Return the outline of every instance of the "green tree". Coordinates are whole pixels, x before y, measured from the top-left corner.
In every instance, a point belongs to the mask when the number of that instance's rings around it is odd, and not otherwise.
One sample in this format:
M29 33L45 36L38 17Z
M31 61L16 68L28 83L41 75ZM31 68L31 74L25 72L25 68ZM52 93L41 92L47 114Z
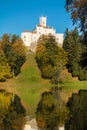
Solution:
M64 43L63 42L63 47L68 54L68 62L67 67L69 71L70 72L71 72L73 76L79 76L79 72L81 67L80 60L81 62L82 51L82 47L80 37L78 33L78 31L76 27L75 29L70 32L69 33L67 29L66 28Z
M81 66L81 67L79 79L82 80L87 80L86 76L87 78L86 68L87 70L87 63L86 65L87 61L87 0L66 0L66 10L71 13L71 17L73 21L74 24L77 24L77 26L80 30L82 33L81 32L82 38L82 43L84 46L82 51L83 51L82 55L81 64L80 62Z
M36 53L36 59L39 67L41 71L42 77L46 78L51 79L56 66L59 64L61 64L63 66L66 64L67 60L67 55L65 51L62 49L64 48L58 47L58 43L56 41L54 36L48 35L50 36L41 36L38 42Z
M68 59L67 58L67 54L64 50L63 48L59 47L58 48L58 55L56 57L55 61L55 65L54 70L52 74L52 81L51 79L52 83L53 83L58 85L59 88L59 83L59 82L63 82L63 79L61 77L62 70L65 69L65 65L67 64Z
M65 125L65 130L86 130L87 128L87 90L81 90L77 93L72 94L72 96L73 97L69 98L68 104L67 102L67 106L69 110L69 118L66 120Z
M13 45L15 43L17 39L20 39L18 38L20 37L15 34L11 35L10 38L12 40L10 40Z

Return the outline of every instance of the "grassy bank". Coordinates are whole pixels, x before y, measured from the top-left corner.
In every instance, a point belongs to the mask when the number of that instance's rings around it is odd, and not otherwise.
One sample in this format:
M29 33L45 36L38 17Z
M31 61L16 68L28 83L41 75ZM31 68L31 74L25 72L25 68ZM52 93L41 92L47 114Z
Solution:
M41 93L45 91L49 91L52 86L52 85L49 80L42 79L41 76L40 72L37 66L35 59L35 54L28 54L27 57L27 59L25 63L22 68L22 70L19 76L9 80L7 82L1 83L0 84L0 88L5 89L8 91L14 92L18 94L20 97L24 105L27 110L27 113L31 115L31 116L34 115L37 105L40 99ZM75 80L71 78L71 80L68 80L66 81L62 84L59 85L63 88L62 92L62 96L66 101L69 96L70 96L72 92L76 92L80 89L87 89L87 81L81 81Z
M49 89L50 89L52 85L50 84L49 80L45 80L41 78L40 73L40 72L35 61L35 55L33 54L29 54L31 55L27 55L27 59L25 64L23 65L22 69L21 74L16 77L13 77L15 78L9 80L6 82L0 83L0 88L5 89L8 91L16 93L19 95L23 103L26 108L28 113L32 115L34 115L34 113L36 110L37 105L40 99L41 93L45 91L49 91Z

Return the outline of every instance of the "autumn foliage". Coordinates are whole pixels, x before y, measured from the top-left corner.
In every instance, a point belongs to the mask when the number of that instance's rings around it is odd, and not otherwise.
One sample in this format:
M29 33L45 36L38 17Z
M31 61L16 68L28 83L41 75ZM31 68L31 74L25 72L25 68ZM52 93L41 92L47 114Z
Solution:
M38 41L36 52L36 60L39 68L41 72L42 77L48 79L52 79L53 74L56 69L55 69L58 65L61 66L62 66L62 69L64 67L67 62L67 55L63 48L59 47L57 42L56 41L54 36L48 35L50 36L43 36L45 35L41 36L39 40Z
M7 34L5 34L1 37L0 42L0 81L5 81L5 80L14 76L16 76L20 73L21 69L21 67L25 61L26 59L26 50L25 46L24 46L22 41L18 36L14 35L11 36Z

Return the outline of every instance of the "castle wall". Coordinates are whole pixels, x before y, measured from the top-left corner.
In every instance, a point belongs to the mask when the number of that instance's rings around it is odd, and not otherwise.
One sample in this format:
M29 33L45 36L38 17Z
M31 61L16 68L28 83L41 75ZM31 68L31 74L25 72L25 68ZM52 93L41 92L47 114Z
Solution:
M38 40L40 36L44 34L45 35L49 35L50 34L55 36L56 37L56 41L60 44L62 45L63 44L63 40L64 38L63 34L57 33L56 33L55 29L51 28L52 27L47 27L46 24L46 17L41 17L40 19L40 23L38 26L37 24L35 30L33 30L33 32L26 31L21 33L21 37L26 47L27 46L31 46L32 43L36 43ZM35 45L36 47L36 44Z
M32 33L30 32L25 32L27 31L21 33L21 37L25 45L26 46L30 46L32 39Z

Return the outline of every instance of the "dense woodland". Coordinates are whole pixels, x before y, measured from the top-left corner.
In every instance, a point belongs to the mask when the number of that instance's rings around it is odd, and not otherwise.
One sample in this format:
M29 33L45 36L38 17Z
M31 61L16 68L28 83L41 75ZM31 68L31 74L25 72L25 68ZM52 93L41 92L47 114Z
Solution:
M77 24L77 28L78 27L80 31L80 35L78 38L78 34L77 32L75 36L75 34L76 30L72 31L69 34L67 30L66 32L66 36L64 42L65 45L64 46L65 50L70 53L69 56L68 54L69 59L71 57L75 58L75 56L77 60L73 59L75 60L72 60L71 63L69 62L67 66L69 70L72 74L72 75L76 75L78 76L80 80L87 80L87 47L87 0L66 0L66 10L71 13L71 17L73 21L73 24ZM78 93L72 94L72 96L69 100L67 104L67 106L69 110L69 115L65 123L65 130L86 130L87 128L87 120L86 122L87 116L87 110L86 112L87 104L87 97L86 99L87 94L87 90L80 90ZM76 67L75 73L73 70L74 68L74 64L72 64L75 63ZM78 53L76 51L77 51L76 47L77 48L78 45L80 45L80 47L78 47ZM70 47L71 49L71 54L69 51ZM67 40L72 39L70 42ZM73 67L70 69L71 65ZM68 46L65 44L68 43ZM74 45L74 43L76 43L75 46ZM73 35L70 34L74 34L74 37ZM73 43L72 44L72 45L69 44ZM78 54L76 55L75 55L76 53ZM76 49L72 49L74 48L75 48ZM73 40L72 37L73 36ZM70 61L70 59L68 60Z
M18 75L21 71L21 68L24 63L26 59L26 50L25 46L24 46L22 41L18 36L14 35L12 35L4 34L0 39L0 82L4 82L8 80L7 79L13 78L13 77ZM7 92L6 91L1 89L0 92L0 129L3 130L19 130L24 128L25 122L26 122L24 117L26 113L26 111L22 105L20 99L16 94ZM21 125L20 123L21 121Z
M68 56L68 61L67 66L68 70L72 75L74 77L78 77L79 80L87 80L87 74L86 69L87 71L86 56L85 57L86 49L86 45L84 45L83 41L83 37L80 35L79 34L77 28L75 28L75 29L69 32L68 29L66 29L64 42L63 45L64 50L67 52Z
M3 35L0 39L0 81L4 81L9 78L13 78L11 77L16 76L20 73L21 70L21 67L24 63L26 59L26 50L25 46L24 46L22 41L19 37L15 35L3 34Z
M79 29L79 33L80 35L79 37L77 30L76 32L76 28L75 30L68 33L68 30L66 30L65 38L64 43L64 47L67 52L71 53L68 57L69 57L69 62L70 62L70 57L72 57L75 61L73 61L73 63L70 63L68 64L68 68L70 72L71 72L73 76L77 75L78 76L80 80L86 80L87 78L87 71L86 73L87 67L87 0L66 0L66 8L67 12L70 12L71 14L71 18L73 22L73 24L76 24L78 29ZM76 68L76 69L74 73L72 69L74 69L75 68L74 63L75 62ZM75 54L77 50L78 49L79 53L78 51L77 55ZM72 48L75 47L75 49ZM71 65L72 67L72 68L70 67ZM69 41L70 39L70 43ZM70 50L68 50L69 48ZM71 50L71 52L69 51ZM76 60L75 59L76 56ZM71 55L73 56L70 56Z
M36 59L41 72L42 77L51 79L54 77L56 77L55 83L57 83L58 84L60 77L61 72L63 69L65 65L70 73L71 73L73 77L78 77L79 80L87 80L87 71L86 73L87 67L87 0L66 0L66 10L71 13L71 17L73 21L73 24L77 24L77 28L74 29L69 32L66 28L63 46L64 50L62 50L58 47L56 46L56 42L52 36L47 38L48 37L42 37L39 41L39 42L36 53ZM86 100L87 90L80 90L78 93L72 94L72 96L69 100L65 108L69 110L69 114L67 111L67 114L65 124L65 130L86 130L87 128L87 123L86 118L87 120L87 114L86 109L87 105ZM45 130L43 129L50 130L56 130L58 129L59 121L58 119L62 117L61 114L58 118L59 105L54 103L56 102L54 101L53 101L55 96L50 93L43 93L42 96L41 100L38 105L37 112L37 123L39 128ZM55 120L55 121L51 119L51 114L49 113L52 113ZM59 96L59 89L58 91L57 96ZM52 57L49 55L52 54ZM56 110L56 106L57 108L57 113ZM49 43L50 41L51 45ZM79 28L79 33L78 31ZM55 59L57 58L58 60ZM54 46L54 50L53 48ZM65 62L64 60L65 58ZM53 95L53 99L52 97ZM56 122L57 120L57 124Z

